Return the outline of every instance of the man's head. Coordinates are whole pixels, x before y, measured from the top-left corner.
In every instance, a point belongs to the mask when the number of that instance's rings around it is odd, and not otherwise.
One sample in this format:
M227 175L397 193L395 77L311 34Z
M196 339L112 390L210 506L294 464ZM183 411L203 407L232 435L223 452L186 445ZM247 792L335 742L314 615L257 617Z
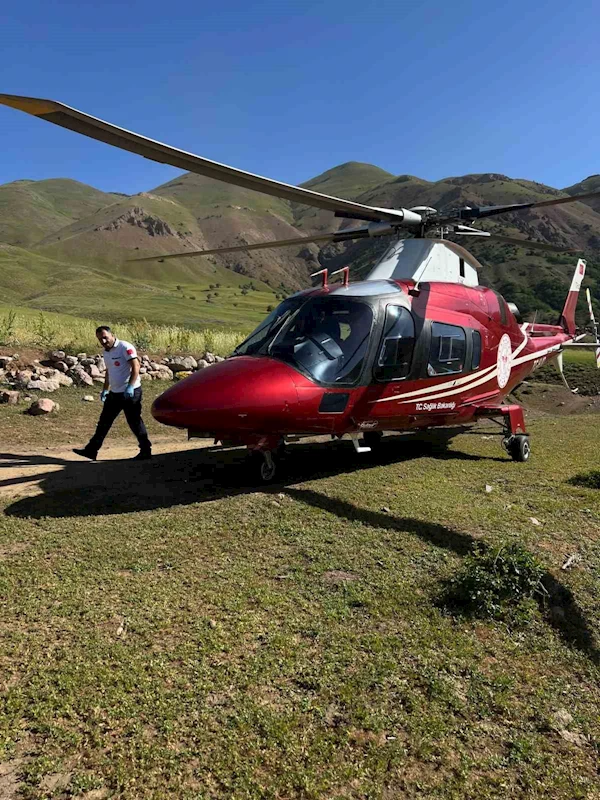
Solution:
M105 351L109 351L113 346L115 342L116 338L112 332L109 326L101 326L96 329L96 336Z

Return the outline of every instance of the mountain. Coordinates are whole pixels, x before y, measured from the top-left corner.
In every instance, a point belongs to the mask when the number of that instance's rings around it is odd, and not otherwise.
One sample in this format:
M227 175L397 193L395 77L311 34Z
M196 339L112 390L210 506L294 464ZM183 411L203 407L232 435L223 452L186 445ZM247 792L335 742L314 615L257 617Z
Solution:
M34 244L48 234L100 209L116 200L118 195L104 193L90 186L68 179L52 179L40 181L21 180L0 186L0 241L6 243L24 247Z
M188 173L151 190L134 196L102 192L71 180L21 181L0 186L0 263L0 290L9 301L39 307L97 316L99 296L104 314L114 305L118 315L145 316L196 325L230 324L248 328L281 295L310 284L310 274L325 266L330 269L349 264L355 277L364 276L388 242L384 239L318 247L314 244L210 257L136 263L132 258L295 237L354 224L320 211ZM450 177L433 182L410 175L395 176L373 165L349 161L304 183L307 188L377 206L402 207L425 205L440 209L466 205L488 205L534 201L600 190L600 176L592 176L562 191L542 184L494 173ZM470 239L460 239L486 266L480 279L520 305L524 313L539 312L538 319L554 318L568 286L575 256L545 255L527 248ZM589 265L587 283L600 301L600 204L590 201L513 214L482 224L487 230L558 245L584 248ZM212 297L188 304L186 299L209 293L218 283L221 290L217 304ZM256 285L251 303L248 296L249 281Z

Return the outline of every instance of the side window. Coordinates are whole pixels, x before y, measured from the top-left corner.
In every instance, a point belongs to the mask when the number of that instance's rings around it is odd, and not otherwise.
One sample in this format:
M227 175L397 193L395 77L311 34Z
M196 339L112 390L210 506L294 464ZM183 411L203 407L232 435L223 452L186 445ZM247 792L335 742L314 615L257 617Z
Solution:
M377 380L397 380L405 378L410 372L415 341L415 327L412 315L406 308L400 306L388 305L386 311L384 330L382 341L374 371L375 376Z
M472 330L472 350L471 369L475 370L479 368L481 359L481 336L478 331Z
M466 336L463 328L442 323L433 322L432 326L430 354L427 369L428 376L444 375L463 372L464 364L466 348Z

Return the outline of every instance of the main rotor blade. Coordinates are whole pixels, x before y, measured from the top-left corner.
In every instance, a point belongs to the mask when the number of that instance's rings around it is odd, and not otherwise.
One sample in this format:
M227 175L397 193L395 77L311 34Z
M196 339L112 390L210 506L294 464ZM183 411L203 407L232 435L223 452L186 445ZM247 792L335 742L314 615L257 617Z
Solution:
M545 250L555 252L580 252L582 248L570 248L558 247L553 245L535 241L531 241L497 234L492 234L486 231L466 230L459 230L465 226L456 226L456 229L452 232L456 235L470 236L491 239L528 248Z
M451 221L460 219L472 221L511 212L517 212L532 209L565 204L582 200L594 197L600 197L600 192L597 191L573 196L556 198L549 200L527 203L469 208L467 207L446 212L441 212L442 222L445 220Z
M216 162L170 146L116 126L55 101L4 94L0 94L0 104L23 111L39 118L89 137L140 155L148 159L228 183L291 201L327 210L362 214L363 218L374 221L393 221L416 229L421 223L420 215L405 209L392 209L373 207L331 196L263 177Z
M347 231L335 232L308 237L298 237L290 239L226 247L207 250L191 251L174 254L162 255L132 259L127 261L143 262L200 256L283 247L319 242L339 242L365 238L372 236L390 235L395 232L391 226L384 225L381 232L366 227ZM389 229L384 231L383 228Z

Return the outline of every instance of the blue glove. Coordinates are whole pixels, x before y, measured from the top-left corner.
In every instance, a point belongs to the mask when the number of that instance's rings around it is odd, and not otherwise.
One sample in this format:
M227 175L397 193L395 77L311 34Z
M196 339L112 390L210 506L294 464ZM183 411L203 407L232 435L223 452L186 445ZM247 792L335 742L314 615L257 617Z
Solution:
M104 389L103 389L100 394L100 399L102 403L104 403L108 396L109 392L108 390Z
M134 396L134 389L132 385L128 384L125 390L124 394L126 399L132 399Z

